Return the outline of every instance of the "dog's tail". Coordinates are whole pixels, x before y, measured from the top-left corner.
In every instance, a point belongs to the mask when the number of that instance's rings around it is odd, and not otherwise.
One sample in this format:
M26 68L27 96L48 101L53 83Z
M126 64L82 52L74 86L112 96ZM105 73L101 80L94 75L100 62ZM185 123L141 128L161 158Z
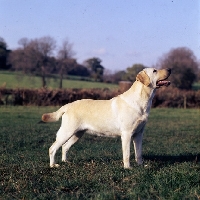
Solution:
M50 113L46 113L42 115L42 121L45 122L54 122L58 121L61 116L65 113L67 109L66 106L62 106L60 109L55 112Z

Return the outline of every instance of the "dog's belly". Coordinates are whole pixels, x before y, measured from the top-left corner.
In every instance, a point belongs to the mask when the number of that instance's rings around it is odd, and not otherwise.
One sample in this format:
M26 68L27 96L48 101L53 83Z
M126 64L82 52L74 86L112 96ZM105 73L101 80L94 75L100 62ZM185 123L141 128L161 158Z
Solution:
M108 137L117 137L121 135L113 132L107 131L101 132L93 130L91 130L87 129L86 131L85 129L86 134L95 135L95 136Z
M119 125L117 120L112 120L112 116L109 118L100 118L99 116L97 117L93 116L95 117L91 120L91 119L84 118L86 119L80 121L82 122L80 126L79 125L79 130L81 130L85 132L87 134L99 136L108 137L114 137L121 136L120 126Z
M103 123L90 124L89 123L82 125L81 130L82 130L86 133L92 135L107 137L116 137L121 135L121 133L118 127L118 126L115 125L111 123L109 124L105 122L106 123L101 122Z

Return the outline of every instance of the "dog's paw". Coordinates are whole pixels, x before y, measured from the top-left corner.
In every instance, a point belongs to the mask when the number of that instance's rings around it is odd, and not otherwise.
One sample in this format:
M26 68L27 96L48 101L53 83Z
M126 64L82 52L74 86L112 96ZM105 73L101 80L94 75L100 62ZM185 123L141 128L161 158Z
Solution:
M124 169L127 169L130 170L134 168L130 166L128 167L124 167Z
M125 164L124 167L124 169L131 169L133 168L129 165L131 164Z
M61 166L58 164L54 164L49 167L51 168L59 168Z

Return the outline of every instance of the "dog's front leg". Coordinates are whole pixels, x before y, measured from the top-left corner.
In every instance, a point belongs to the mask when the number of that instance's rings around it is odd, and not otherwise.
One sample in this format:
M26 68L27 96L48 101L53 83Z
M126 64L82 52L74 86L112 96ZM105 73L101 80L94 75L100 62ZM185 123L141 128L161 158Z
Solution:
M131 134L127 133L123 133L121 137L122 143L122 148L123 158L124 168L130 168L130 148Z
M140 165L143 163L142 156L142 142L143 134L143 130L139 131L141 132L135 134L134 136L133 134L133 139L135 154L135 158L136 162Z

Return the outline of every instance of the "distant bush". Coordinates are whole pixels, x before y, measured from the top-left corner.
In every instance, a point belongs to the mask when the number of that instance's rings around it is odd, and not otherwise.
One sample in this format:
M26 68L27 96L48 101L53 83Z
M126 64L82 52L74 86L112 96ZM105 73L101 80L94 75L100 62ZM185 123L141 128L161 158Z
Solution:
M200 106L200 90L195 91L191 90L181 90L177 88L167 87L169 88L162 88L157 91L155 96L153 100L152 106L155 107L166 107L183 108L199 108Z
M197 59L194 54L191 50L185 47L180 47L171 50L161 58L158 64L158 67L163 68L170 68L172 69L172 73L169 78L170 81L171 79L172 86L173 86L180 89L188 89L186 90L192 89L192 86L194 82L198 80L199 63L198 63Z
M97 100L110 99L120 94L120 90L98 89L74 89L58 90L36 89L10 89L0 88L0 105L23 105L28 106L26 105L45 106L60 106L72 102L76 100L85 99L93 99ZM158 90L153 100L152 107L160 107L189 108L200 108L200 90L196 91L185 91L174 88L168 87L170 88L163 88Z

